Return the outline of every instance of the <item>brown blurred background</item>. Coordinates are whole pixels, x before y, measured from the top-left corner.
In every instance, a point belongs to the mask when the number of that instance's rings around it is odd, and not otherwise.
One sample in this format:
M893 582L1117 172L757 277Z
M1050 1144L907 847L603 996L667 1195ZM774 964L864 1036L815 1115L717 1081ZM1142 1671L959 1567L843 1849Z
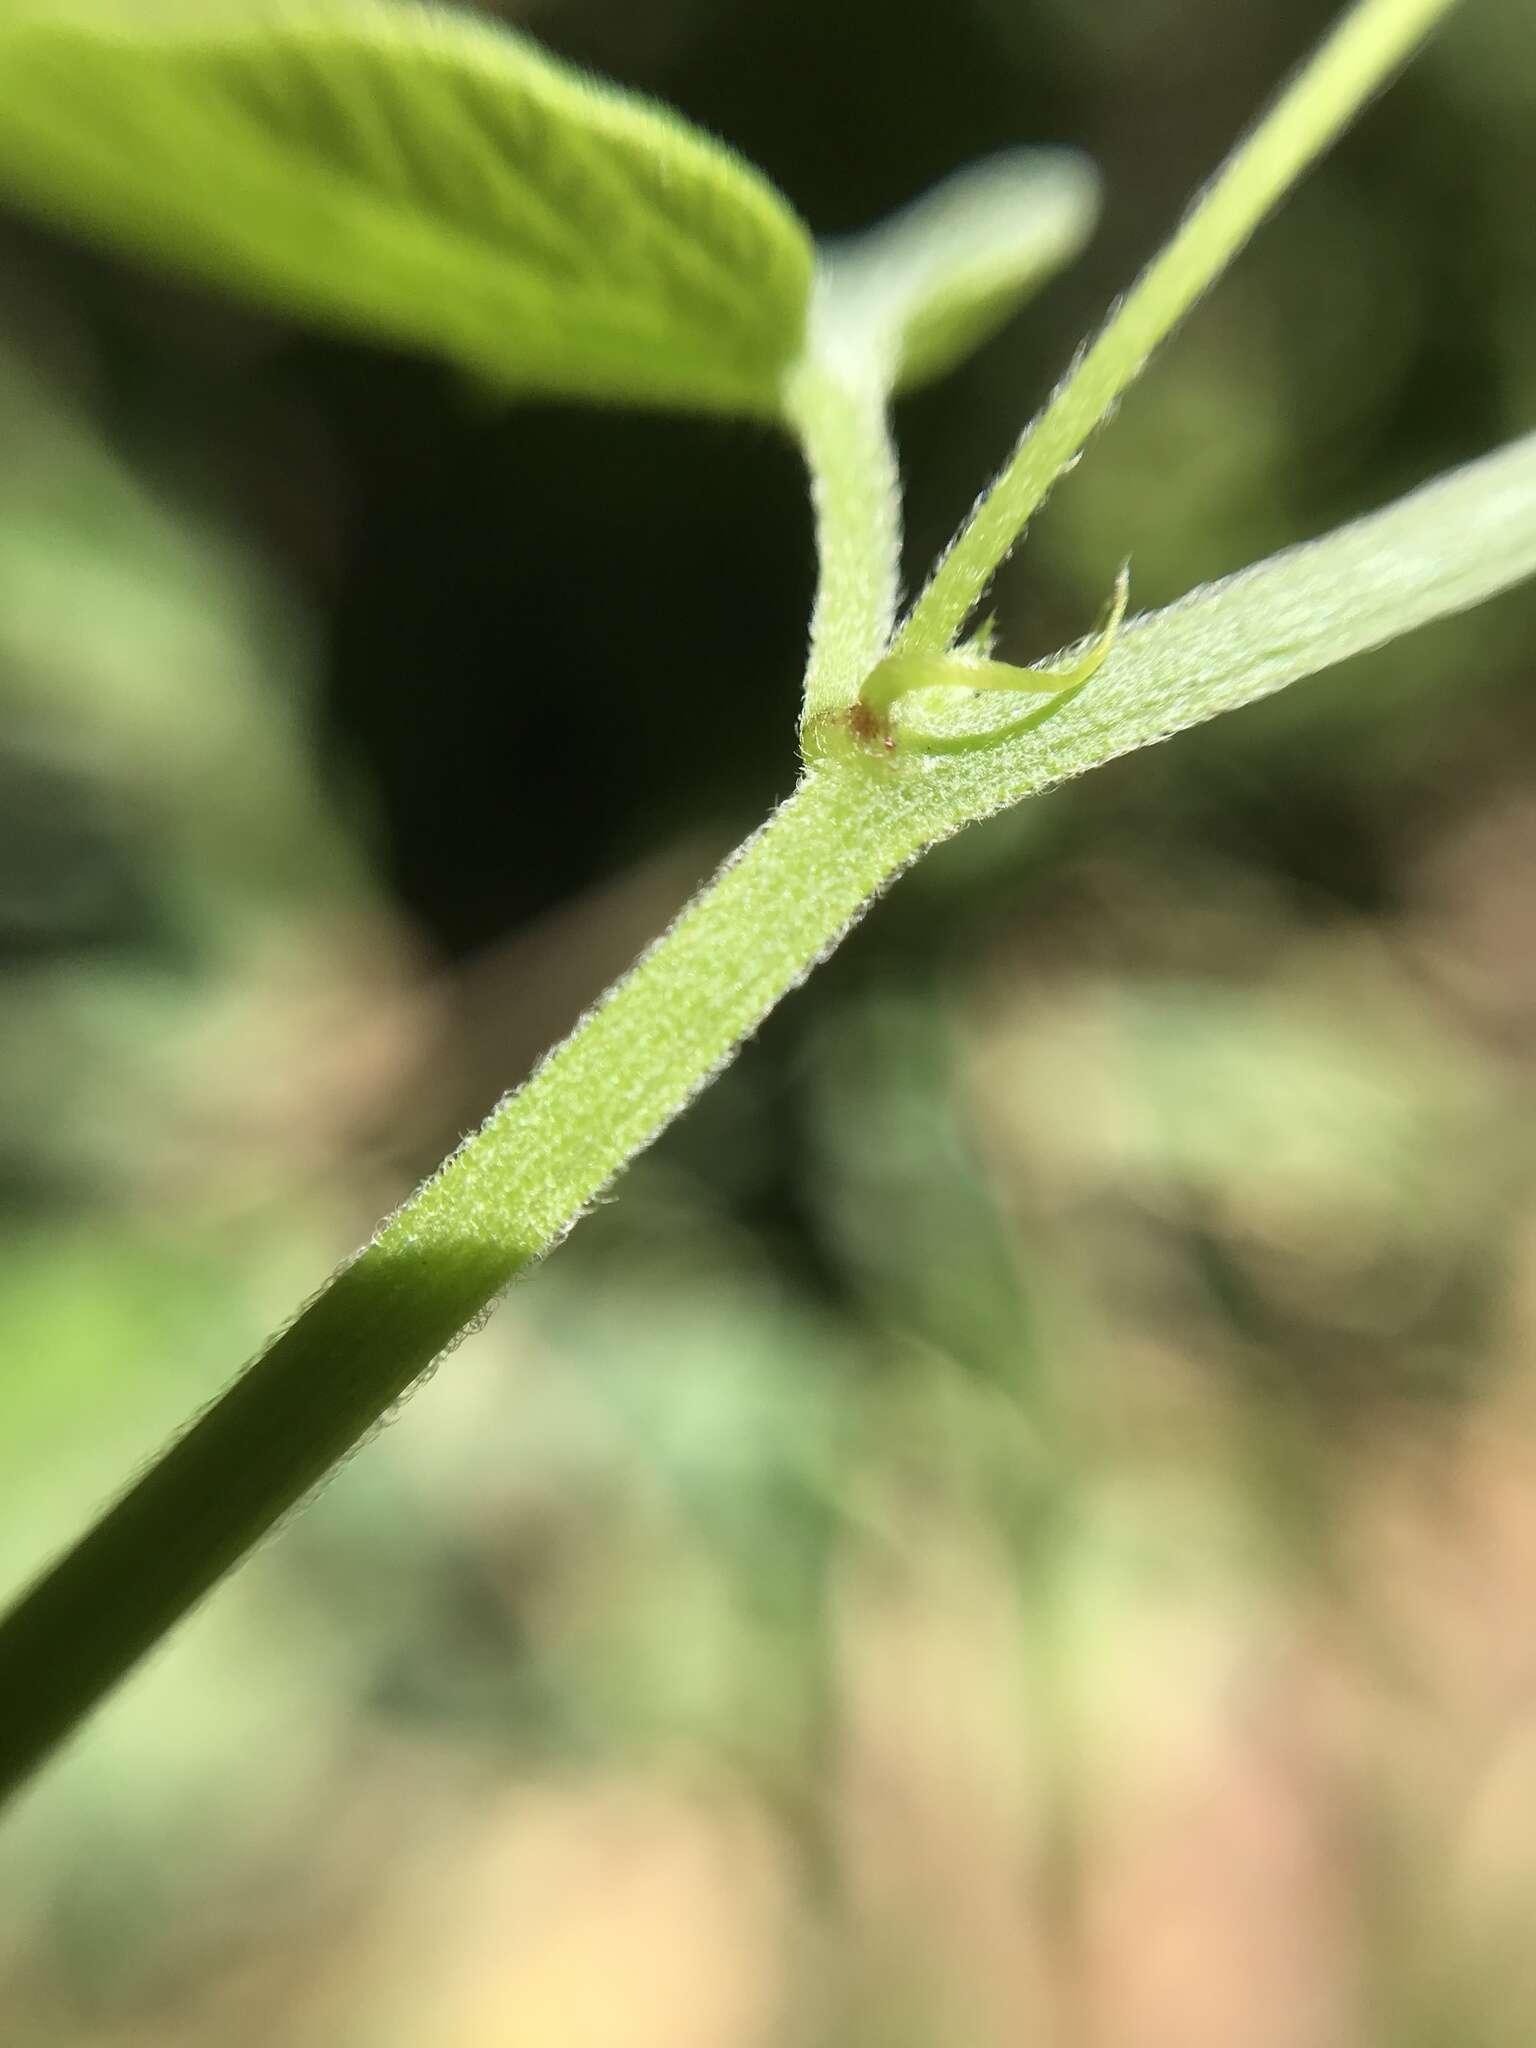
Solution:
M62 2048L724 2048L833 2043L888 2048L1513 2048L1536 2035L1536 601L1529 589L980 828L914 874L559 1254L97 1720L0 1830L0 2040ZM0 245L0 1572L15 1586L201 1401L596 993L790 781L811 538L793 454L756 430L539 407L497 411L441 368L303 333L8 220ZM1126 405L1002 582L1003 646L1028 659L1079 633L1127 552L1143 607L1337 522L1536 423L1536 20L1521 0L1468 0L1443 37L1294 200ZM902 411L915 577L1080 339L1331 11L1313 0L548 0L504 10L565 55L672 101L762 163L819 232L854 229L971 157L1023 140L1078 143L1103 166L1108 211L1088 258L968 367Z

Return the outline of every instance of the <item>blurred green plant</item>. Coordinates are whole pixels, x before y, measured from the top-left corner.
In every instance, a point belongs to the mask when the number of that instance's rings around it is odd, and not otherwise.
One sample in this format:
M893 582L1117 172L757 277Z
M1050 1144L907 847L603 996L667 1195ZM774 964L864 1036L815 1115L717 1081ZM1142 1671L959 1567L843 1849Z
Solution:
M954 363L1083 241L1097 203L1087 168L1060 153L1010 156L957 181L860 244L819 254L785 203L731 154L664 113L575 77L509 32L415 5L311 0L231 9L209 23L187 8L22 7L0 29L0 182L41 213L312 316L435 350L500 388L782 420L804 447L816 506L821 568L806 681L800 785L632 971L0 1625L0 1785L14 1785L172 1624L323 1476L511 1280L554 1247L604 1187L711 1079L762 1017L827 954L876 894L919 854L976 818L1479 600L1536 570L1536 438L1525 439L1351 526L1125 626L1123 577L1101 633L1035 669L1000 663L970 622L992 578L1043 501L1159 345L1301 174L1455 0L1360 0L1216 178L1030 427L904 619L897 621L901 499L887 416L892 392Z

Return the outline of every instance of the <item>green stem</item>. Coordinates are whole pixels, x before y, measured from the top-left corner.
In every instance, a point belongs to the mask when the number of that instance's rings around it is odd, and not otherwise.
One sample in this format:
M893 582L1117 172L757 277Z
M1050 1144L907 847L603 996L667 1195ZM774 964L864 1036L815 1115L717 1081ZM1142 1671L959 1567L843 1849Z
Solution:
M0 1623L0 1794L19 1783L147 1650L320 1481L500 1290L554 1247L619 1169L683 1109L773 1006L832 947L883 882L918 850L909 832L860 777L812 774L632 971L216 1402Z
M1259 224L1456 0L1359 0L1252 133L1227 160L1161 253L1148 267L1021 440L1013 456L935 571L896 641L902 654L948 649L1033 515L1161 343L1241 251Z
M921 847L858 780L815 771L628 975L191 1428L0 1623L0 1796L20 1782L137 1661L329 1471L498 1293L558 1243L604 1186L688 1104L774 1004L829 951L877 889ZM811 466L821 566L806 694L806 714L849 704L890 641L898 600L901 499L884 398L875 382L826 354L807 358L789 377L784 403Z
M1046 704L1022 732L994 733L907 773L836 763L810 770L798 789L633 970L217 1401L0 1623L0 1795L15 1786L184 1613L318 1483L497 1293L554 1246L619 1170L678 1114L776 1003L830 951L874 894L927 845L1006 803L1500 589L1536 563L1536 443L1524 443L1372 519L1125 631L1089 688ZM1051 479L1272 201L1450 0L1365 0L1227 171L1055 400L937 574L908 625L902 655L945 647ZM884 403L871 381L824 346L792 375L785 402L813 469L821 557L806 718L853 711L861 684L888 650L898 578L899 496Z
M811 649L805 684L802 729L818 717L847 708L889 644L899 602L901 499L899 474L889 426L887 399L878 378L861 366L845 365L813 343L813 349L790 376L785 391L786 414L799 439L811 478L820 569L811 627Z
M834 763L814 770L638 965L218 1400L0 1623L0 1795L15 1786L186 1611L319 1482L500 1290L554 1246L619 1170L678 1114L776 1003L832 949L874 895L928 845L1024 796L1485 598L1536 571L1536 435L1319 542L1289 552L1125 629L1088 687L1043 707L1036 731L890 773Z

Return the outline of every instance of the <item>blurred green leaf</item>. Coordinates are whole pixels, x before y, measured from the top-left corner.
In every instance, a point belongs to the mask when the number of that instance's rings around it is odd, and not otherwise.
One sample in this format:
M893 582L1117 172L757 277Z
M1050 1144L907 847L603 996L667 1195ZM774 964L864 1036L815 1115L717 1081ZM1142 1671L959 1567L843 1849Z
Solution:
M760 414L776 414L781 376L800 348L813 261L805 231L768 184L725 149L666 112L576 75L509 30L437 7L353 0L230 5L212 19L167 1L142 7L24 8L0 29L0 190L44 215L302 314L443 353L507 389Z
M829 245L823 254L817 317L827 347L881 359L895 389L911 388L939 377L988 339L1034 291L1079 253L1097 221L1100 190L1097 174L1085 157L1064 150L1023 150L999 156L961 171L897 215L853 240Z

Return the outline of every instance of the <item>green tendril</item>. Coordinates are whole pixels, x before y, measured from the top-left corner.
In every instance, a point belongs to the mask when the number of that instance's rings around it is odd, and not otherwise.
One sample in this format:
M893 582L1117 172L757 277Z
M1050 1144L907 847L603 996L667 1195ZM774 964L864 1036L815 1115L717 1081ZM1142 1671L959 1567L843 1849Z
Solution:
M934 690L1003 693L1061 700L1085 686L1105 663L1119 636L1129 601L1129 562L1121 566L1102 623L1080 655L1064 662L1025 668L963 650L942 654L893 654L876 666L861 688L858 707L865 725L887 750L924 754L972 751L1003 741L1039 721L1048 708L1036 704L1013 720L978 731L929 726L910 713L918 708L913 700ZM903 715L892 719L899 705Z

